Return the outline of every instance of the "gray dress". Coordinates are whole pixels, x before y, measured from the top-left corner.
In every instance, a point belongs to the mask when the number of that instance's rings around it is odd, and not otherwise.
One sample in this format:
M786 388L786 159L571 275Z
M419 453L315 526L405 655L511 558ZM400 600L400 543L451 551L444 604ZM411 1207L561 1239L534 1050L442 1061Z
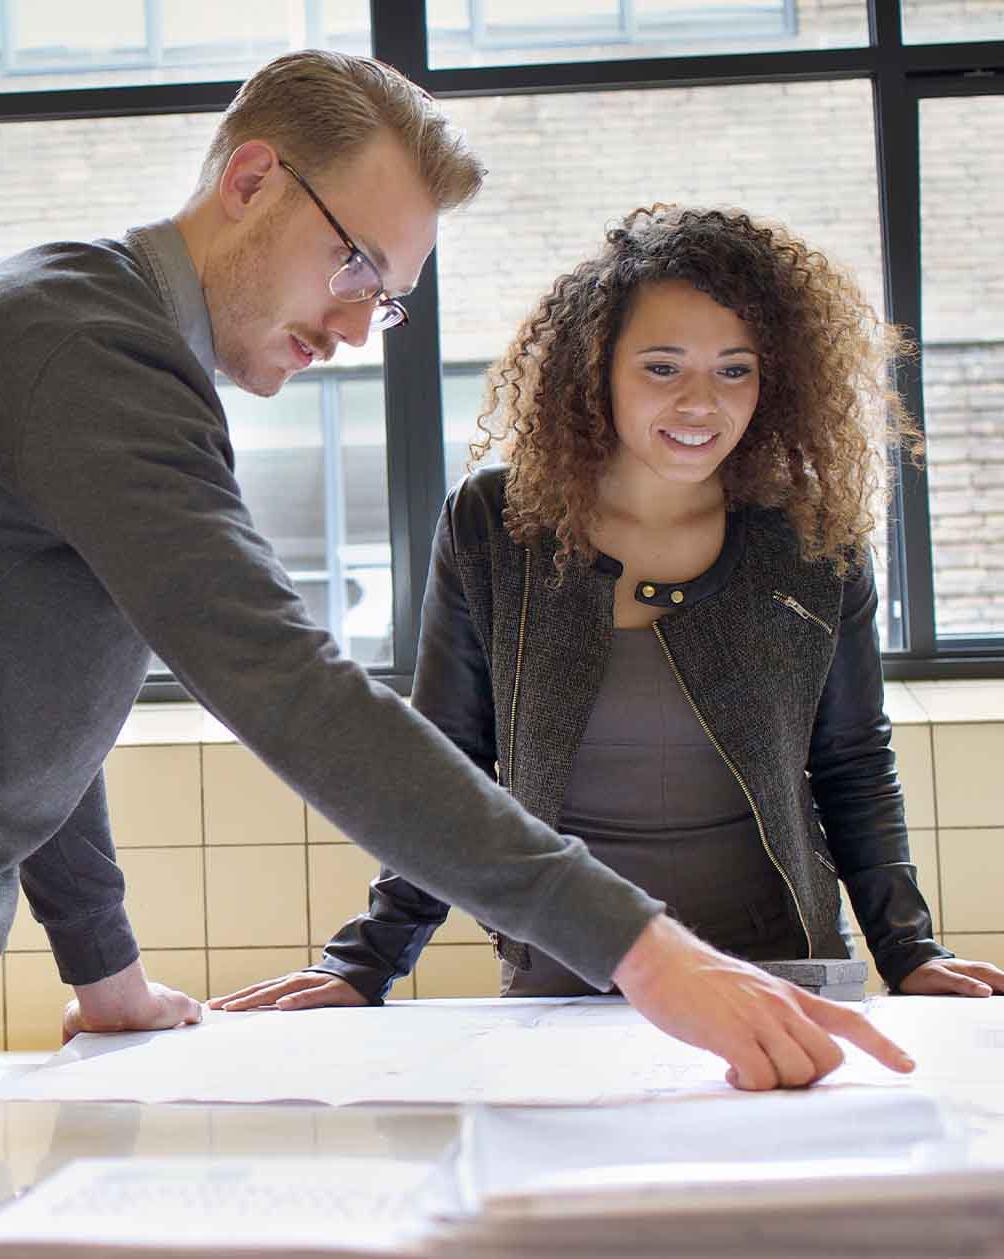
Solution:
M599 859L667 904L669 913L716 947L754 961L803 956L806 947L784 883L765 850L743 790L711 742L669 668L652 629L616 629L605 676L569 778L558 829L582 837ZM503 962L502 988L508 996L566 996L597 991L551 958L531 946L531 969L520 972Z

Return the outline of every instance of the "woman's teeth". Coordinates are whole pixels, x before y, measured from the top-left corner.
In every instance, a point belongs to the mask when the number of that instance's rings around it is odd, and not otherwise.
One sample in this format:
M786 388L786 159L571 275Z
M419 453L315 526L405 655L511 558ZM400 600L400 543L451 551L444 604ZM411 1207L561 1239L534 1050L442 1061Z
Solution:
M712 440L715 434L710 432L696 433L688 431L678 431L666 430L667 434L675 441L681 444L691 446L701 446L706 444Z

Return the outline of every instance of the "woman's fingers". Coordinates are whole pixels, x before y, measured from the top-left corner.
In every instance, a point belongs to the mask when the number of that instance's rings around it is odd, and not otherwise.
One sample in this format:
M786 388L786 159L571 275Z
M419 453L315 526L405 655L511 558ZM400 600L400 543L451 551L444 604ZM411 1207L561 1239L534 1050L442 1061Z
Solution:
M354 988L342 979L334 977L318 986L293 992L277 999L276 1004L281 1010L289 1010L326 1007L361 1006L370 1004L368 1000ZM325 979L324 975L317 978Z
M209 1003L210 1008L235 1012L275 1005L281 998L300 991L321 986L329 982L331 977L325 974L310 972L297 972L274 979L263 981L246 987L228 995L214 998Z
M1004 972L992 963L955 958L932 959L918 966L901 981L899 991L906 995L957 995L971 997L986 997L999 993L1004 994Z

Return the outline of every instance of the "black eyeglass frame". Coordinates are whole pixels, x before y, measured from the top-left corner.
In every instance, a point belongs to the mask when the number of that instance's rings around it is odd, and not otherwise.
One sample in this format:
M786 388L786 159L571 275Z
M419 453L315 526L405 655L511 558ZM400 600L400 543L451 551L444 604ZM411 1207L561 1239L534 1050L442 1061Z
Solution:
M354 241L306 180L291 163L282 158L278 158L278 165L291 175L307 194L349 251L348 259L329 277L328 286L333 295L346 302L367 301L377 297L374 322L380 329L385 331L408 323L409 317L407 310L399 300L388 296L382 285L382 278L380 270L368 255ZM351 264L354 257L361 258L373 273L380 286L372 293L354 299L335 292L332 281Z

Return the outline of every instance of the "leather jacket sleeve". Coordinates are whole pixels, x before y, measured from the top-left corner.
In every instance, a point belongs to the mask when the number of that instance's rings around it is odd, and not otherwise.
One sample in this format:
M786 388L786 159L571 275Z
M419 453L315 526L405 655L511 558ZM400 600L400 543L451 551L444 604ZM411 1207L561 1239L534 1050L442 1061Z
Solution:
M494 779L495 749L495 719L488 662L471 620L455 560L451 493L437 525L424 601L411 705L440 728L470 759ZM342 977L374 1004L381 1004L393 982L411 972L425 944L446 918L450 907L384 866L370 886L368 911L350 920L326 945L322 961L308 969Z
M954 956L934 940L931 916L916 881L916 867L911 864L902 792L890 743L891 725L883 709L883 689L876 617L877 595L870 561L846 580L835 655L821 696L810 748L808 768L814 800L838 874L847 887L851 902L879 971L892 991L916 967L931 958Z

